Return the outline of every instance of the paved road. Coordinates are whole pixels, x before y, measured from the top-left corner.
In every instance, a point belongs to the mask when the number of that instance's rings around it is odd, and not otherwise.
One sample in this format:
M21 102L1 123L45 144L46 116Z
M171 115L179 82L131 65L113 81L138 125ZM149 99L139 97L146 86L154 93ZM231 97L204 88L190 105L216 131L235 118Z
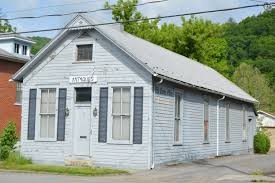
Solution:
M36 174L22 173L0 172L0 183L118 183L167 183L165 182L174 183L179 183L186 182L190 183L217 182L225 183L248 182L255 179L275 181L275 174L272 178L272 172L275 173L275 153L270 155L249 155L226 157L200 161L165 167L149 171L141 171L131 174L133 175L115 176L93 177L63 176L59 175ZM250 174L256 170L260 170L271 173L269 175L264 177L260 176L251 176Z

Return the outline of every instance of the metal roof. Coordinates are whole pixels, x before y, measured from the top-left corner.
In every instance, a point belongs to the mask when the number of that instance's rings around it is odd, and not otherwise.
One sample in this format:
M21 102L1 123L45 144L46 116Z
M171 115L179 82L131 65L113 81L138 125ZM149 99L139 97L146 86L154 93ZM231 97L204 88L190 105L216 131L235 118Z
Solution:
M8 52L0 48L0 59L8 60L11 61L15 62L24 63L28 62L30 59L31 58L22 55L14 54Z
M197 88L209 92L227 96L228 97L252 103L256 103L258 101L213 69L196 61L190 59L142 39L132 35L112 25L101 25L99 26L95 26L94 28L133 58L146 69L155 76L162 77L181 84ZM94 19L85 15L77 15L67 26L70 27L70 23L74 26L73 21L77 18L81 18L85 20L90 24L97 24L98 22ZM23 74L27 67L35 64L29 63L16 73L14 77L15 80L20 80L24 74ZM34 62L46 49L46 48L33 60ZM63 34L67 31L62 31L61 34ZM60 33L56 39L61 36ZM55 42L54 40L51 44Z
M32 39L21 35L16 33L12 33L8 34L4 33L0 33L0 40L15 39L19 40L33 44L35 43Z

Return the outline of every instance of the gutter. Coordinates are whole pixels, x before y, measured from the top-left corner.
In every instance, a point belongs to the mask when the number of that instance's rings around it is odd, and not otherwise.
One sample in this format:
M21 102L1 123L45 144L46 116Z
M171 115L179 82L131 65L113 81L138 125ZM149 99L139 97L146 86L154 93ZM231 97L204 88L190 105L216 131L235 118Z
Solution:
M217 148L216 146L217 150L216 155L218 158L219 154L219 117L220 109L219 105L220 101L225 99L225 96L223 96L223 97L217 100L217 127L216 125L217 130L216 128L217 134L217 144L216 142Z

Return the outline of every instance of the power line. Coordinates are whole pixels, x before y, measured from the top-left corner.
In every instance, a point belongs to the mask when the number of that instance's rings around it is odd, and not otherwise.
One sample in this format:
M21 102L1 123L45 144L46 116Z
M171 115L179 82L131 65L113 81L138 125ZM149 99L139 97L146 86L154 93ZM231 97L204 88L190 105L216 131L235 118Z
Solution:
M87 3L94 2L94 3L98 1L95 0L90 1L81 2L73 3L61 4L49 6L43 6L35 8L25 9L10 11L1 12L4 14L7 13L21 12L24 12L34 10L43 9L55 7L66 6L78 4L82 4Z
M0 20L4 20L8 21L22 19L34 19L46 17L50 17L65 16L76 14L85 13L92 13L102 11L107 11L112 9L110 8L102 8L98 9L85 11L76 11L67 13L57 14L48 14L36 16L25 16L9 18L0 18ZM138 7L136 6L141 6L149 4L154 4L169 1L167 0L159 0L155 1L151 1L143 3L141 3L134 6Z
M79 28L86 28L98 26L108 25L124 23L129 23L143 21L149 20L164 19L169 18L186 16L202 14L220 12L231 11L236 10L249 8L256 7L264 6L266 4L257 4L253 5L244 6L229 8L223 9L219 9L213 10L203 11L188 13L177 14L169 15L154 17L144 18L126 21L122 21L112 22L102 23L92 24L80 26L64 27L48 29L32 30L28 31L24 31L13 33L1 33L0 36L3 35L25 34L31 33L44 32L48 32L53 31L70 29ZM275 5L275 3L271 3L271 5Z

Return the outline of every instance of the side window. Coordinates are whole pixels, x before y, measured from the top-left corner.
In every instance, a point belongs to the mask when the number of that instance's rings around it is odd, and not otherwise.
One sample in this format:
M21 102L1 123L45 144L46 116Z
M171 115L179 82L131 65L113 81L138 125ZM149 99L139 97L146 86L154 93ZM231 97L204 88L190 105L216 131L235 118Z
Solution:
M242 111L242 131L243 141L247 141L247 131L246 116L246 110L245 106L243 106Z
M92 44L88 44L86 45L77 45L77 61L92 61L93 51L93 46Z
M16 82L16 102L17 104L21 104L22 102L22 83L20 82Z
M114 89L113 87L112 106L112 139L115 140L125 140L129 141L130 140L130 136L131 116L131 88L129 87L115 87Z
M181 132L180 134L181 126L181 109L182 111L181 106L181 97L180 93L176 93L175 96L175 111L174 128L174 143L180 143L181 139Z
M226 112L226 126L225 124L226 130L226 142L230 142L230 118L229 120L230 112L230 105L228 102L226 105L226 110L225 108Z
M204 100L204 126L203 124L204 128L204 143L209 143L209 102L208 100Z

